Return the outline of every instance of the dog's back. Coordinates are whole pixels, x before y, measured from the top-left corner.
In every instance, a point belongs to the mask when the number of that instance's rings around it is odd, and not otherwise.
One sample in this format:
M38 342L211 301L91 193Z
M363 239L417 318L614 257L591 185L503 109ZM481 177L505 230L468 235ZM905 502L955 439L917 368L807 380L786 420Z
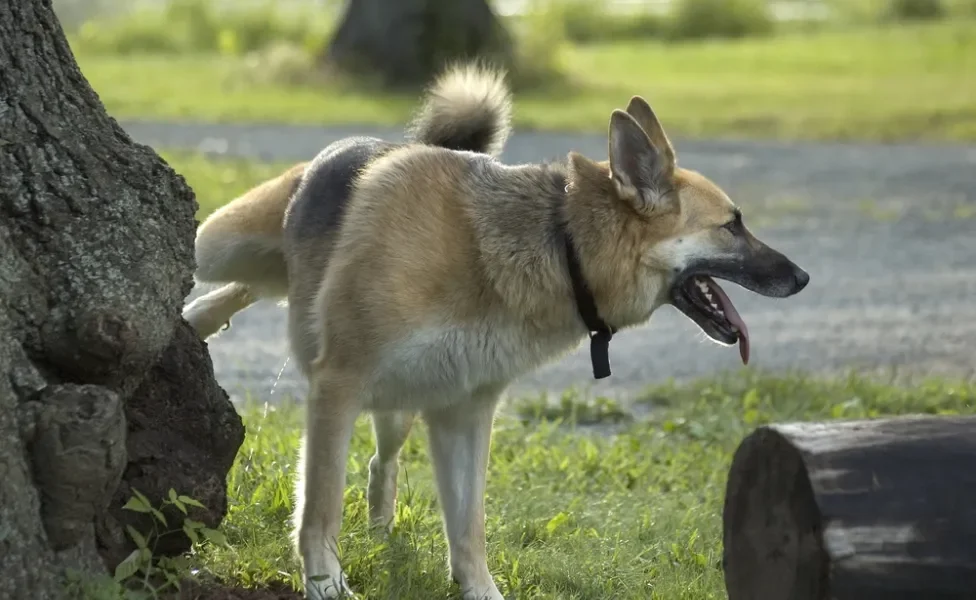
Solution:
M429 89L420 108L409 127L406 145L365 137L351 137L332 143L310 162L297 164L275 178L263 183L214 212L199 226L196 240L197 282L224 284L220 288L196 299L184 308L183 315L205 340L218 331L236 313L261 298L288 297L289 304L299 304L289 314L305 314L304 306L311 302L329 259L335 235L339 230L357 177L376 158L398 147L415 144L496 155L501 152L510 131L511 98L500 74L468 64L447 70ZM307 331L292 321L293 345L301 366L314 355Z

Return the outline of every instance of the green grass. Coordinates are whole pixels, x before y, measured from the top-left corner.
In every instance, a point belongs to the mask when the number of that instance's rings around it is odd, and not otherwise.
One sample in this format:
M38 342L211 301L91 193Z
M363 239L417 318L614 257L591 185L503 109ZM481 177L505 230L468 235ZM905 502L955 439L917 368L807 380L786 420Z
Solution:
M974 413L976 385L935 380L900 388L853 376L829 381L743 372L692 384L657 387L636 401L651 407L650 418L618 425L615 435L597 435L562 418L570 413L607 414L614 424L621 409L594 408L579 397L564 398L561 410L544 409L540 400L523 400L507 405L495 428L487 491L487 529L490 567L504 595L521 599L716 599L725 597L721 568L721 506L730 458L740 440L758 425L774 421L871 417L907 413ZM206 546L192 561L203 572L235 585L258 586L283 583L298 586L300 570L288 540L295 463L303 413L293 404L251 407L243 411L248 434L229 479L230 509L222 528L230 547ZM364 489L373 442L366 416L357 423L350 456L341 552L352 583L363 598L452 598L457 593L447 580L446 551L422 426L416 427L402 454L397 526L386 542L368 535Z
M162 149L156 148L156 152L179 174L184 177L195 193L199 207L197 213L198 220L202 220L215 210L249 189L278 175L292 163L277 162L265 163L233 158L223 158L219 160L212 160L199 153L172 149Z
M631 94L642 94L652 103L673 136L765 137L810 139L937 140L975 140L976 128L976 20L961 20L948 23L897 25L840 31L796 32L771 37L679 44L643 41L561 46L551 49L572 83L518 95L515 116L518 127L603 132L611 109L625 106ZM208 55L167 57L146 55L108 56L78 52L79 65L113 116L120 118L190 119L330 124L347 123L401 125L415 106L416 97L385 95L337 84L282 85L244 76L246 59Z

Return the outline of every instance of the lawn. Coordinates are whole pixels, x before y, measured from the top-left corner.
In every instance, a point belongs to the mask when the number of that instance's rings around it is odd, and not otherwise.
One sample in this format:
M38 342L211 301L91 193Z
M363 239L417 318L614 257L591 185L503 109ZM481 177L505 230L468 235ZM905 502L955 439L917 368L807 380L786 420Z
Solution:
M932 381L900 388L853 376L827 381L788 375L772 376L746 371L705 381L653 388L634 402L650 410L650 418L632 419L626 407L595 403L568 393L547 410L540 399L512 400L496 423L488 482L487 525L490 567L504 595L521 599L717 599L725 597L721 567L721 508L730 458L741 438L758 425L772 421L847 418L910 413L973 413L976 389L973 384ZM190 559L198 579L217 579L233 586L296 588L301 572L288 540L294 470L303 413L294 403L271 406L253 405L242 410L248 434L229 479L230 509L222 528L229 545L203 544ZM395 530L386 542L368 535L364 489L373 441L366 416L358 422L351 450L341 545L344 563L361 599L452 598L457 596L446 575L446 549L426 447L425 428L416 426L401 456L400 499ZM608 424L608 428L589 428L578 425L579 420Z
M738 40L678 43L643 41L567 45L554 49L571 82L564 87L519 95L516 105L516 124L525 128L604 132L611 109L624 106L633 93L648 98L673 135L815 139L932 140L976 140L976 20L813 32L797 32ZM91 55L77 54L78 64L115 118L139 118L332 124L341 123L400 125L415 105L415 97L382 95L338 85L276 85L248 79L243 59L212 56Z
M276 162L259 162L233 158L223 158L219 160L211 160L201 153L174 149L162 149L156 148L156 152L178 173L184 177L195 193L198 204L197 218L201 221L213 211L256 185L276 176L289 167L292 163Z

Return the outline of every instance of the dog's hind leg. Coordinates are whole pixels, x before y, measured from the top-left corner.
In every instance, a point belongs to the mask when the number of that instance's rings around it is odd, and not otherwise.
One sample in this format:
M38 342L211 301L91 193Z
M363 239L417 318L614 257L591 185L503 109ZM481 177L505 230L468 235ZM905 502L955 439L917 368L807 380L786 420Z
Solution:
M392 529L394 519L397 490L398 465L397 461L400 451L408 436L415 418L415 413L408 411L375 412L372 416L376 450L369 463L368 498L370 521L374 529L388 531Z
M354 379L332 372L328 368L314 367L307 404L306 436L302 447L296 488L295 535L303 566L307 598L316 600L338 598L351 592L339 562L338 541L342 518L347 456L355 421L361 409L360 387Z
M250 289L247 285L240 283L230 283L199 297L184 307L183 312L183 317L197 332L202 339L207 339L230 322L231 317L236 313L251 305L259 299Z
M433 461L449 547L451 574L460 586L465 600L504 600L494 583L487 566L484 501L492 424L499 393L493 390L446 408L424 412L424 419L428 425L431 457Z

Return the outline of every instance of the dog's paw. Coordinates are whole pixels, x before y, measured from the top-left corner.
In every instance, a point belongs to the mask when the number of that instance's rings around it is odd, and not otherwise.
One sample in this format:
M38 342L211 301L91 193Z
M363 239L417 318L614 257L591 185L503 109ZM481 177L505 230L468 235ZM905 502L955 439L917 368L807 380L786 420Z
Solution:
M504 596L501 594L493 582L489 581L478 584L470 584L466 586L462 585L462 594L463 600L505 600Z
M308 600L334 600L350 598L354 598L354 593L348 583L344 574L341 574L338 579L330 575L314 576L306 579L305 588L306 586L305 597Z

